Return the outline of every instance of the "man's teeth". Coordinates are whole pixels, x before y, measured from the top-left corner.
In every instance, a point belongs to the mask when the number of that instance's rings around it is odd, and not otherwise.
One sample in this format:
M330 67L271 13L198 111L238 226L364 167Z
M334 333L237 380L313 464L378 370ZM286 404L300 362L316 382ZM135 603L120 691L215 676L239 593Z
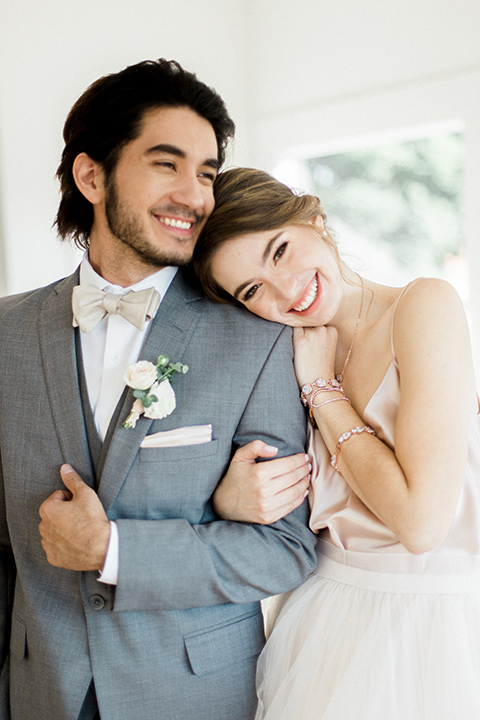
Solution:
M314 281L307 295L301 304L293 308L294 311L301 312L307 310L312 304L315 300L317 296L318 290L318 281L316 277L315 277Z
M159 220L168 226L187 230L191 228L193 223L191 222L173 219L171 218L161 218Z

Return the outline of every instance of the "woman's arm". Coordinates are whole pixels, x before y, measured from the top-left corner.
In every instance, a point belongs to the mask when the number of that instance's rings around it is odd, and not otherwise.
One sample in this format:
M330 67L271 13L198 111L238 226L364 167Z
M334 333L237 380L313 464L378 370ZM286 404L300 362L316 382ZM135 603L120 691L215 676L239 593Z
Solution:
M475 387L467 324L462 304L452 287L443 281L423 280L417 282L403 297L397 307L394 324L394 345L400 373L401 396L395 431L395 454L378 438L366 433L356 435L342 444L338 459L339 469L352 489L376 516L392 530L409 551L420 554L438 545L447 534L453 519L466 461L468 437L468 412L475 412ZM335 402L314 410L315 421L330 452L334 454L339 436L357 425L364 426L364 421L347 402ZM320 345L337 341L325 335L329 328L294 330L296 365L309 366L305 358L328 356L320 351Z

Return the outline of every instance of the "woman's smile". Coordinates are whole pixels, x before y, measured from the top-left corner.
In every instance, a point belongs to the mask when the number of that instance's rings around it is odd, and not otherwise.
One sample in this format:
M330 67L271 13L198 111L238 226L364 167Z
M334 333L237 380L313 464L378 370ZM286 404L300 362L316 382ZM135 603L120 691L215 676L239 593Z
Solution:
M314 313L321 301L321 287L318 273L315 273L313 278L306 288L299 301L290 308L289 312L294 312L298 314L307 315Z

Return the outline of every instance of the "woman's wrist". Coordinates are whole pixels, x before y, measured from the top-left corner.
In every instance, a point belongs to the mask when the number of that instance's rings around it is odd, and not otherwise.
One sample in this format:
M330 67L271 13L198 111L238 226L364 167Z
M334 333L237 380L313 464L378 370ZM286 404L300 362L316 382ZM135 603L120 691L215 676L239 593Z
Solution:
M309 414L312 425L316 428L316 422L314 416L314 411L328 404L335 402L344 401L350 404L350 400L346 397L340 382L335 378L328 379L322 378L318 378L311 383L304 384L301 389L301 401L305 406L309 408Z

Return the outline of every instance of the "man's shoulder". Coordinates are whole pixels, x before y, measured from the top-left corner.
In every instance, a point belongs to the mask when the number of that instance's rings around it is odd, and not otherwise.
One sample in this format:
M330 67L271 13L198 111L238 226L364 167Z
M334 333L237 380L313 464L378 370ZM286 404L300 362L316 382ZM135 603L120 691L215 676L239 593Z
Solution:
M253 328L258 332L263 331L278 334L285 326L278 323L268 321L255 315L242 307L224 303L220 303L214 302L205 297L203 303L204 307L204 311L216 316L222 322L236 324Z
M292 329L283 325L265 320L247 311L244 307L223 303L214 302L206 297L191 269L188 265L186 268L182 268L176 279L182 289L188 296L188 300L195 300L196 310L201 313L203 320L203 327L216 336L221 332L226 338L235 338L241 342L244 338L255 338L257 343L264 342L266 346L273 344L280 334L290 337Z
M64 283L70 281L73 275L53 282L45 286L6 296L0 298L0 316L4 321L10 317L14 318L25 313L30 313L40 306L45 299L59 288Z
M225 344L243 345L245 349L249 348L259 352L263 349L268 353L270 348L277 343L280 337L289 347L291 343L291 328L284 325L262 319L243 308L232 305L213 302L206 298L202 301L202 313L204 313L204 327L210 328L217 339L221 336Z

